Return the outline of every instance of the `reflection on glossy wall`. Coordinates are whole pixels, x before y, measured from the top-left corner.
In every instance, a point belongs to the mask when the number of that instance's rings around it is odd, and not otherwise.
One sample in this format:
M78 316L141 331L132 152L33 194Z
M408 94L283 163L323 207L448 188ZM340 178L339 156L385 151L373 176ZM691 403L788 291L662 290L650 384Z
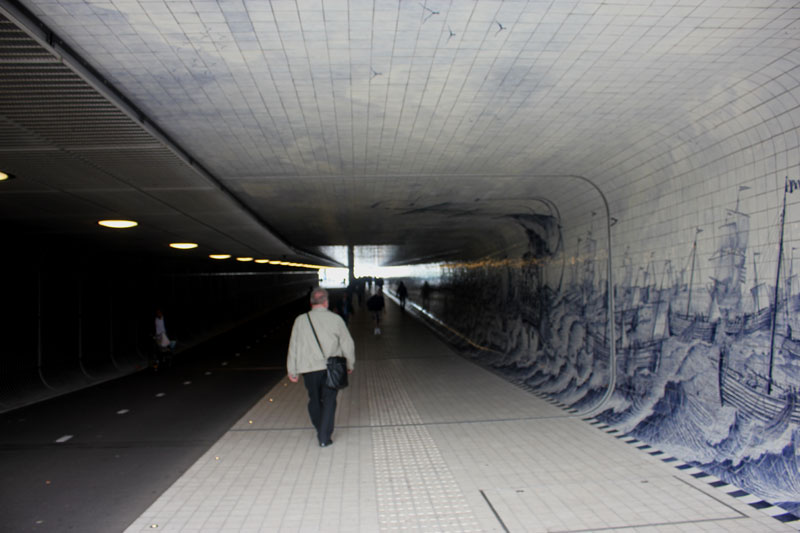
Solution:
M616 354L616 389L597 417L613 426L767 500L795 511L800 507L800 325L800 253L800 181L790 176L758 180L750 185L729 187L716 206L708 206L706 226L672 229L672 237L649 241L649 248L632 253L630 244L614 241L613 293ZM609 378L610 354L606 258L605 224L598 216L561 234L561 220L543 218L517 222L528 243L528 252L516 257L453 266L436 286L428 306L432 313L475 343L463 345L471 355L507 375L578 409L591 407L603 397ZM755 216L750 212L767 198L773 202Z

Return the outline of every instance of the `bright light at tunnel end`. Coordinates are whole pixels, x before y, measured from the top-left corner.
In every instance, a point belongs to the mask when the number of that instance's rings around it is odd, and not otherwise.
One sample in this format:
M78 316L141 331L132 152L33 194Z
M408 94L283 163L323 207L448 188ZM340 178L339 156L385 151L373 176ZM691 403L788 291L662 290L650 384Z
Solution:
M387 279L410 278L436 279L441 277L444 265L436 263L430 264L395 266L381 266L366 264L355 263L354 270L355 278L370 277ZM320 286L327 288L337 288L346 287L348 278L348 268L329 268L320 272Z

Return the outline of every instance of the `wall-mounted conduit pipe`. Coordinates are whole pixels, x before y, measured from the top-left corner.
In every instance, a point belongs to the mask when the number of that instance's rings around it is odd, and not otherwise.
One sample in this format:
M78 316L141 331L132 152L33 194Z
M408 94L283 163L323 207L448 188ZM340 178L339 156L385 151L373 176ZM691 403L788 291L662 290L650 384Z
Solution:
M611 229L612 225L609 205L606 197L601 189L592 181L584 176L574 175L564 176L581 180L587 183L596 190L603 202L605 209L607 229L607 244L608 248L607 261L607 291L608 323L609 363L609 380L607 388L601 400L586 410L578 413L579 416L593 415L601 410L612 396L616 386L616 341L613 273L612 262L612 242Z

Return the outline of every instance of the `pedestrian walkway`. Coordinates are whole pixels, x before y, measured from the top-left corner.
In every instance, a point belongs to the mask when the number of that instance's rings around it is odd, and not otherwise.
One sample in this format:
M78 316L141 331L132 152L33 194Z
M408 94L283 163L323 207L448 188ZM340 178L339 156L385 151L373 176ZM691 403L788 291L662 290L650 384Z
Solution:
M374 335L369 313L361 308L349 324L356 343L357 365L348 388L340 393L333 447L319 448L307 415L305 387L284 380L267 394L136 521L126 531L199 532L380 532L403 531L456 532L578 532L587 531L686 532L690 531L759 532L797 530L710 483L708 476L652 453L514 385L454 353L430 331L387 299L388 307L380 335Z

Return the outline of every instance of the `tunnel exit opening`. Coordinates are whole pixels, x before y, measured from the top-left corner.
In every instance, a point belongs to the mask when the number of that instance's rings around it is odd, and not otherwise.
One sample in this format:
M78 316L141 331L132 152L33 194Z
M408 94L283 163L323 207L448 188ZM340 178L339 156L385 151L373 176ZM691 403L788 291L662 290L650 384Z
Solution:
M394 245L353 246L353 277L358 278L368 277L390 279L413 278L438 279L442 276L444 266L440 263L429 263L409 265L385 265L386 261L393 255ZM327 268L320 270L320 286L327 288L345 288L349 282L349 268ZM325 248L325 254L346 264L348 246L334 246Z

